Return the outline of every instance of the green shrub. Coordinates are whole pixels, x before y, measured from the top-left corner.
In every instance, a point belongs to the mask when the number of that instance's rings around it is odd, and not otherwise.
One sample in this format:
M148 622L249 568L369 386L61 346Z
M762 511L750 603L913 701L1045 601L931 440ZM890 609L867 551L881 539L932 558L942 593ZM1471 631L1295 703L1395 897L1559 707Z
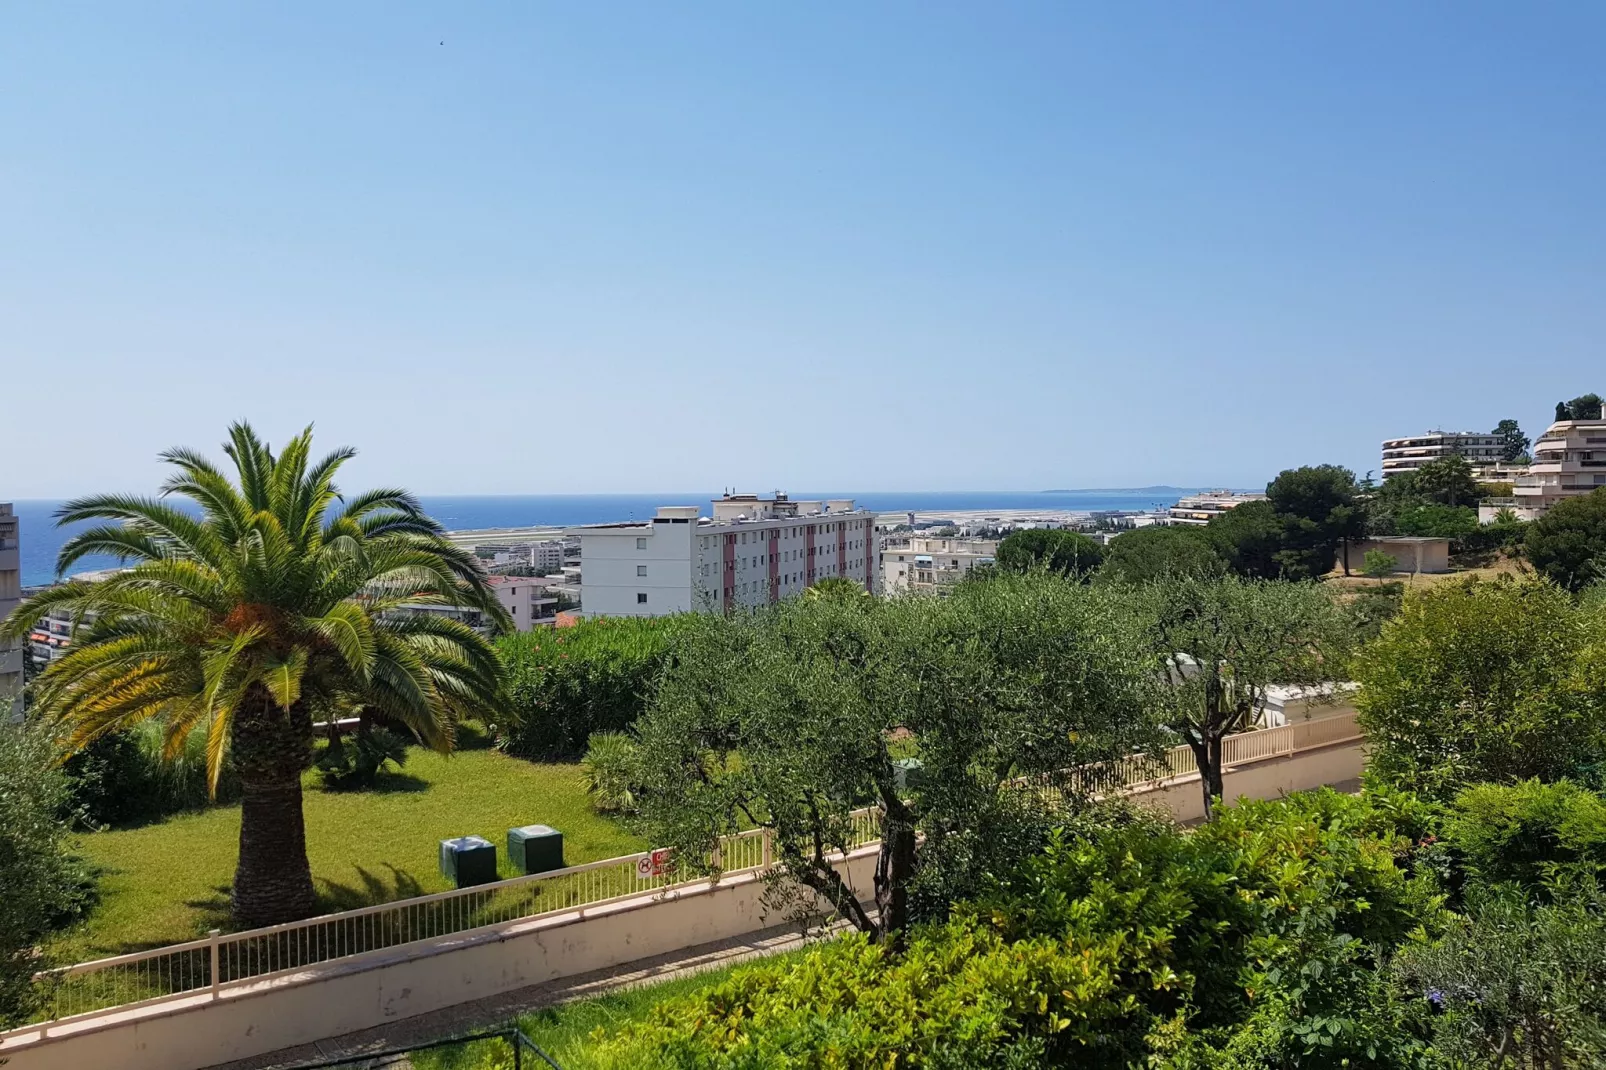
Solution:
M33 979L34 972L52 965L37 954L42 937L76 919L90 899L91 883L83 864L69 852L68 832L63 816L70 803L70 783L57 763L55 746L42 730L0 725L0 1029L23 1023L48 995Z
M1063 1053L1106 1049L1109 1036L1123 1033L1132 1007L1126 990L1146 945L1158 962L1161 950L1145 937L1107 935L1096 942L1071 946L1049 937L1011 942L972 917L919 931L896 959L858 933L830 942L782 965L759 965L736 971L727 979L693 996L660 1004L649 1018L598 1044L593 1064L610 1068L667 1067L752 1068L897 1066L943 1068L1028 1067L1054 1061ZM1163 970L1143 978L1143 984L1166 988L1177 982Z
M1441 910L1431 882L1409 874L1409 853L1437 820L1433 808L1405 794L1360 799L1324 791L1222 810L1214 823L1189 832L1130 808L1080 819L974 903L958 905L949 921L916 927L900 957L858 935L815 948L795 959L741 969L722 982L660 1004L647 1016L609 1034L600 1030L584 1065L607 1068L918 1067L1064 1066L1101 1070L1147 1065L1179 1070L1349 1066L1396 1070L1419 1065L1423 1054L1412 1018L1417 1009L1393 991L1378 971L1382 954L1418 929L1438 930Z
M349 740L341 735L333 735L318 756L315 763L327 788L338 790L371 788L387 762L399 768L406 765L408 739L382 725L362 724Z
M1606 868L1606 804L1598 795L1570 782L1547 784L1531 780L1515 785L1478 784L1457 797L1447 827L1447 840L1459 854L1469 879L1481 883L1516 882L1533 890L1566 877L1594 876Z
M1528 526L1524 541L1525 552L1535 568L1543 575L1569 590L1577 591L1606 577L1606 486L1585 495L1563 499L1543 516Z
M602 732L591 735L585 756L581 760L581 778L586 791L591 795L596 809L603 812L631 811L635 808L636 786L639 781L636 764L636 746L631 736L621 732Z
M621 731L629 727L646 706L680 623L677 617L652 618L601 618L584 620L574 627L533 631L506 636L497 642L508 671L509 714L507 723L494 726L499 745L507 752L530 759L571 758L582 753L590 736L596 732Z
M1436 1011L1428 1018L1432 1044L1444 1066L1474 1070L1512 1070L1529 1067L1550 1070L1585 1070L1606 1065L1606 922L1601 913L1606 904L1598 889L1587 884L1554 904L1536 903L1519 889L1507 885L1475 898L1465 918L1457 918L1439 941L1414 941L1397 958L1394 968L1402 989Z
M1346 607L1354 627L1357 641L1364 642L1376 638L1381 632L1384 624L1398 615L1404 598L1404 584L1397 581L1388 581L1365 587L1354 592Z
M1599 761L1606 714L1606 671L1599 615L1577 607L1565 591L1544 582L1446 583L1407 594L1401 611L1355 659L1354 676L1362 685L1356 701L1369 746L1367 777L1447 801L1472 783L1573 778Z
M66 760L65 769L71 781L73 804L82 822L93 827L108 826L121 827L153 821L183 811L203 808L214 801L208 793L206 770L206 729L204 725L187 735L179 752L171 757L165 756L161 725L146 723L101 738ZM220 779L215 802L232 802L239 798L238 779L227 764Z

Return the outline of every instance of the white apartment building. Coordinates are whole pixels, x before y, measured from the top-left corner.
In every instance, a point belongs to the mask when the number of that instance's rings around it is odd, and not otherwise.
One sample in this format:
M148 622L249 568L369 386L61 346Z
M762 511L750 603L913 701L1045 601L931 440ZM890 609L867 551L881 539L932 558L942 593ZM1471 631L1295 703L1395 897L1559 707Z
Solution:
M481 544L474 547L475 554L485 560L490 568L515 567L527 567L550 574L560 571L564 563L565 549L563 542L555 539L529 542Z
M70 645L74 630L74 612L57 607L35 622L29 637L30 654L36 667L42 667L61 657ZM70 579L87 582L97 582L108 578L124 570L115 568L74 574ZM80 629L94 622L95 614L89 611L77 625Z
M20 523L10 503L0 503L0 621L6 620L21 598L20 545ZM22 712L22 693L24 681L23 648L20 642L0 640L0 723L20 719Z
M549 585L534 578L490 576L488 580L502 605L509 613L518 631L524 632L555 623L558 600L549 593Z
M1512 499L1486 499L1479 505L1480 521L1489 522L1500 508L1510 508L1521 520L1533 520L1542 516L1559 501L1589 493L1606 484L1606 405L1596 419L1559 421L1554 423L1532 445L1532 461L1526 473L1515 480Z
M912 536L889 543L881 550L880 591L889 595L911 592L944 593L976 567L994 563L998 542L991 540Z
M1421 435L1385 440L1382 444L1382 476L1384 480L1402 472L1413 471L1433 461L1452 455L1461 455L1475 468L1492 468L1502 463L1505 444L1498 435L1476 432L1457 432L1434 430Z
M650 521L581 526L567 531L581 542L580 603L585 616L655 616L697 610L719 612L761 605L796 595L823 578L844 577L874 589L874 513L856 508L852 499L800 501L778 493L773 498L730 494L712 502L711 516L700 516L697 506L661 506Z
M1168 510L1168 523L1175 525L1188 525L1201 526L1218 516L1246 502L1266 500L1266 495L1262 493L1242 493L1225 490L1216 490L1188 496L1181 499Z

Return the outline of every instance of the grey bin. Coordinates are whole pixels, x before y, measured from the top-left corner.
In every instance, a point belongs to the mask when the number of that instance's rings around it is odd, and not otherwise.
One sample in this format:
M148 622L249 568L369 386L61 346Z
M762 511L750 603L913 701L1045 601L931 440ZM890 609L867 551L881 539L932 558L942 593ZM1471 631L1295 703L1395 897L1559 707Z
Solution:
M459 888L492 882L498 879L495 845L483 837L471 835L440 841L440 872Z
M521 872L526 874L544 872L564 868L562 833L548 826L538 824L507 830L507 850L511 864Z

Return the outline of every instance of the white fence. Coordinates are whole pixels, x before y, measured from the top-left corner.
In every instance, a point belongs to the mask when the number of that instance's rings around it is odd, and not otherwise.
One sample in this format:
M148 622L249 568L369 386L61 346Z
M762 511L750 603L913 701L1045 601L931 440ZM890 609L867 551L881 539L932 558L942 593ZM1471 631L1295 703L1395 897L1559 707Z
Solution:
M643 852L572 867L233 934L212 933L204 939L78 964L40 977L54 989L46 1027L103 1013L208 992L216 999L223 990L302 970L310 965L551 915L585 912L598 906L697 883L679 880L663 868L664 852ZM1223 742L1226 767L1272 760L1360 738L1353 712L1229 737ZM1159 760L1134 756L1088 771L1087 786L1104 791L1137 791L1198 772L1191 751L1183 745L1165 752ZM721 840L717 868L728 874L767 869L773 861L767 830L752 830ZM849 848L870 845L879 837L875 810L855 811ZM38 1023L23 1028L38 1033Z

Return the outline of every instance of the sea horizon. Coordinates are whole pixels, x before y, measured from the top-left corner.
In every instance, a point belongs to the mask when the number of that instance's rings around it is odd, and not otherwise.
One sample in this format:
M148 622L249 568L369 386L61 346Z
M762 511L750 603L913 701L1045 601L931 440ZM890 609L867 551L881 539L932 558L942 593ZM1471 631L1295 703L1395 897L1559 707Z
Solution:
M457 531L602 523L645 518L662 504L704 504L720 495L718 491L615 494L572 494L418 495L426 511L448 529ZM852 498L860 506L879 512L919 512L1053 509L1057 511L1143 511L1168 507L1184 496L1205 489L1158 484L1143 487L1060 489L1021 491L841 491L794 493L793 499ZM55 562L62 544L86 523L57 528L52 515L67 499L12 499L21 524L21 581L25 587L50 583L56 579ZM98 555L80 560L67 575L116 566L117 559Z

